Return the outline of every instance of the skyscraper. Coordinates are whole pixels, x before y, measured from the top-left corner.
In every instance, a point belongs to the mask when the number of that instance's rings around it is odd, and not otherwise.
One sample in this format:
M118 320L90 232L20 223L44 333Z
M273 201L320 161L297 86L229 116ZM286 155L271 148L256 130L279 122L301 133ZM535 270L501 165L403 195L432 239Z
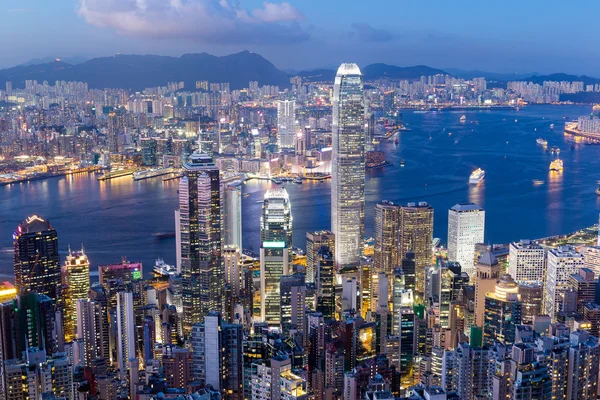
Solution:
M402 258L409 251L414 254L416 281L416 292L422 294L424 291L425 268L431 264L433 233L434 211L433 207L426 202L421 202L415 203L413 202L401 207L400 212L398 243L399 247L399 258Z
M260 223L261 231L260 266L261 321L266 322L272 326L280 326L280 276L289 274L292 262L292 221L291 206L286 189L270 189L265 193Z
M374 239L373 272L378 273L382 272L389 275L393 273L394 268L398 266L399 260L399 247L398 243L399 237L399 222L400 206L385 200L380 202L375 206L374 213Z
M236 245L242 251L242 211L241 190L239 186L225 184L223 188L223 245Z
M326 246L332 254L330 258L333 262L333 255L335 252L335 237L332 232L327 231L306 232L306 254L307 258L306 263L306 282L311 283L315 282L319 267L321 248Z
M211 157L205 154L193 153L183 167L183 175L179 185L180 221L179 226L180 230L182 283L183 319L184 332L189 332L193 324L202 321L204 316L211 310L220 312L222 307L223 275L221 253L221 211L219 170L215 165Z
M13 235L15 285L20 295L30 292L46 295L53 301L55 306L60 297L61 279L60 257L59 259L57 232L52 227L49 221L33 214L18 226Z
M353 266L358 266L363 252L364 228L364 196L365 174L364 133L364 97L362 79L362 75L357 65L345 63L340 66L335 77L332 105L333 122L332 127L332 157L331 222L332 230L335 235L335 262L338 267Z
M75 336L77 332L77 323L76 302L80 299L87 299L90 288L90 265L89 260L83 249L78 252L72 252L69 248L69 253L66 258L65 264L62 268L62 282L64 286L63 300L64 300L65 315L63 316L64 336L66 342L70 342Z
M559 306L561 302L561 297L569 288L569 278L571 274L576 274L584 265L584 259L583 255L577 252L573 246L559 246L558 248L548 250L547 257L547 263L545 283L545 302L545 313L549 315L554 322L557 313L561 311Z
M452 261L457 261L461 264L462 270L472 277L475 273L474 261L475 253L475 244L484 242L485 212L481 207L473 203L468 204L457 204L449 210L448 229L448 258Z
M76 330L77 338L83 340L84 366L91 366L94 359L103 357L108 350L104 348L108 341L104 336L108 331L103 325L108 322L103 319L103 314L102 305L92 300L79 299L75 301L76 309Z
M536 243L529 240L522 240L520 241L511 243L509 249L509 263L508 272L516 282L520 283L543 282L545 273L546 259L544 249Z
M485 294L484 313L484 345L492 346L496 342L500 342L506 345L514 343L516 326L521 324L521 303L518 298L518 286L511 276L507 274L501 277L497 282L494 291Z
M117 294L117 308L116 312L117 332L117 364L121 380L127 375L129 360L137 357L136 346L136 336L135 338L136 329L134 319L133 294L130 292L121 292Z
M295 122L295 100L279 100L277 104L277 115L278 137L278 145L280 149L287 149L294 148Z

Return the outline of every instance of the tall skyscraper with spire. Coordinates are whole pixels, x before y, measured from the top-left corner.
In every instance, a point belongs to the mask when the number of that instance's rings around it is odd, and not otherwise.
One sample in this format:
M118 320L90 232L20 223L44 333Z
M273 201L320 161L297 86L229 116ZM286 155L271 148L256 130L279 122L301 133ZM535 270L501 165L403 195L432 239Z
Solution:
M222 306L223 274L221 249L221 207L219 170L209 155L198 153L193 153L183 167L183 176L180 181L179 188L179 224L178 241L180 245L180 260L182 279L183 325L185 333L189 332L193 324L201 322L210 310L221 312Z
M354 266L359 264L363 252L364 226L365 148L364 111L364 92L361 72L356 64L345 63L339 67L335 79L333 96L332 155L331 221L332 231L335 235L335 260L338 267Z
M61 279L61 269L58 251L58 243L57 232L53 228L49 221L37 215L31 215L16 228L13 236L14 252L14 263L15 285L20 295L30 292L46 295L53 301L55 306L60 297Z
M260 276L261 282L260 288L261 300L261 320L273 326L280 326L280 276L290 274L292 263L292 221L291 206L286 189L271 189L266 192L263 204L261 220Z

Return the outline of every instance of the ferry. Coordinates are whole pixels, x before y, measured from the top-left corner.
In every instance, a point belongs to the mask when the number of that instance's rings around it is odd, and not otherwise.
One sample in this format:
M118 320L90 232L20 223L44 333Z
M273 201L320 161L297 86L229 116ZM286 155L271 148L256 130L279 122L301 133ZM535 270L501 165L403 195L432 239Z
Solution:
M303 184L302 178L298 177L297 177L295 178L294 178L293 182L297 184Z
M559 148L555 146L553 146L552 148L551 146L550 152L553 154L559 155L560 153L560 148Z
M460 117L460 122L465 122L467 118L465 117L467 116L463 115Z
M158 258L155 262L155 265L153 269L153 274L158 277L163 276L168 276L177 274L177 271L175 266L166 264L162 258Z
M156 177L169 174L173 172L174 172L174 170L170 168L160 168L156 169L152 169L140 171L137 171L133 173L133 180L136 181L154 177Z
M485 171L480 168L478 168L470 175L469 180L469 184L473 184L477 185L478 184L484 179L485 175Z
M550 171L563 171L563 161L560 159L556 159L551 162L549 168Z
M536 143L545 147L549 143L545 139L540 137L536 139Z

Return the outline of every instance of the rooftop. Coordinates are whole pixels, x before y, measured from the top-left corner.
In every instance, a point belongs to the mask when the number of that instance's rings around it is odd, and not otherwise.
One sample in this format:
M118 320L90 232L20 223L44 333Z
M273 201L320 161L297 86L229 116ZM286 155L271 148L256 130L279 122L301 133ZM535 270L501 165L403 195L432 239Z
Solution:
M478 205L474 203L461 203L454 205L450 210L457 212L464 212L479 211L483 211L483 208L482 208Z
M357 75L362 75L360 70L356 63L342 63L338 69L336 76Z

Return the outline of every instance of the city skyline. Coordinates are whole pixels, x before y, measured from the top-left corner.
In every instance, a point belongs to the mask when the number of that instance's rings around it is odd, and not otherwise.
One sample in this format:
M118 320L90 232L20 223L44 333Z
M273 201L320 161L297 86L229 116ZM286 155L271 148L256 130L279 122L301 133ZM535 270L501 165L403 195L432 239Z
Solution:
M525 4L514 1L497 4L471 4L466 8L436 0L428 12L423 12L416 1L402 2L382 1L376 8L360 3L343 4L336 0L325 4L311 2L264 2L256 0L240 3L211 0L198 0L165 4L153 0L137 4L130 0L109 4L94 0L58 2L50 5L38 0L31 0L6 10L9 17L0 29L3 38L0 42L9 55L0 67L6 68L40 58L57 57L81 59L124 53L179 55L186 53L202 52L223 55L247 49L262 54L283 69L296 70L332 67L350 58L362 66L370 63L381 62L403 66L424 64L439 68L475 69L503 73L547 73L560 72L594 75L600 64L600 57L585 50L591 48L599 30L592 24L580 24L577 32L562 28L565 14L581 15L598 11L596 3L550 4L537 0ZM37 27L29 37L22 37L18 41L8 40L10 33L32 20L38 21ZM572 56L567 59L554 50L558 47L570 47ZM60 21L64 29L52 31L48 21ZM470 15L468 23L456 24L452 22L463 17ZM44 28L47 42L36 40ZM333 24L327 16L335 13L337 17Z

